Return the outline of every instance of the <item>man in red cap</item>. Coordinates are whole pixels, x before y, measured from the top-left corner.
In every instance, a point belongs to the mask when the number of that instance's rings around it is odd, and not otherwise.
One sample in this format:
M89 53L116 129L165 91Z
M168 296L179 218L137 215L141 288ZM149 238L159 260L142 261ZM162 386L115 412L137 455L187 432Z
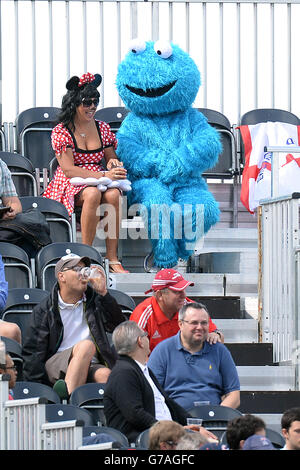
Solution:
M166 338L173 336L179 331L178 318L178 312L183 305L188 302L193 302L186 295L185 289L190 285L193 286L193 282L184 279L182 275L177 271L170 268L159 270L154 279L151 288L144 293L147 294L153 291L153 295L142 302L135 308L130 317L130 320L135 321L142 329L148 333L150 344L150 350L152 351L156 345ZM214 323L209 318L209 330L208 341L211 343L224 342L224 335L219 331Z

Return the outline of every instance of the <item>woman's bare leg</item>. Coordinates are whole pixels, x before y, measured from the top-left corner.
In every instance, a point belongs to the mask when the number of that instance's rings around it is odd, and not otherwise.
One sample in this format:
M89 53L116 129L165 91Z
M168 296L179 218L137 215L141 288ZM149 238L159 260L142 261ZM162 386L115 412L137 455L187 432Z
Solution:
M96 230L99 219L98 209L101 202L101 197L102 193L95 187L86 187L82 192L77 200L76 204L82 206L81 219L81 227L82 243L92 246L96 234Z
M121 195L118 189L114 188L106 191L103 195L103 203L108 204L108 209L105 213L106 220L104 229L107 235L106 238L106 258L111 262L118 262L118 246L120 227L120 213ZM110 267L112 267L112 271L121 273L125 272L123 267L119 264L115 264Z

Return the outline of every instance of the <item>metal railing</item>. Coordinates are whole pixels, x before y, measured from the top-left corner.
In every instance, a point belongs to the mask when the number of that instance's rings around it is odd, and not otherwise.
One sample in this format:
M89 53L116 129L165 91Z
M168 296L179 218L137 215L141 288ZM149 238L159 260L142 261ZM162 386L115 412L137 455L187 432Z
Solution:
M294 351L299 341L298 319L299 307L298 301L300 288L299 281L299 270L297 276L295 250L299 249L299 204L300 194L260 201L261 208L260 213L260 273L261 281L259 294L261 307L260 312L261 341L273 343L274 358L275 362L293 361Z
M67 79L72 75L80 75L86 71L100 72L104 78L101 88L101 106L117 106L121 104L115 85L117 66L125 55L131 38L141 36L145 39L169 39L191 54L198 66L202 77L202 84L194 106L215 109L226 115L232 123L239 123L241 114L255 108L281 108L300 115L299 102L298 28L300 17L300 0L240 0L208 1L190 0L127 1L97 0L0 0L0 37L2 49L0 60L0 76L2 91L2 112L0 118L1 122L12 122L22 110L38 106L60 106Z
M33 398L18 400L8 400L8 391L9 375L0 375L0 450L75 450L82 447L82 427L83 423L75 420L46 423L46 406L47 400L43 398Z

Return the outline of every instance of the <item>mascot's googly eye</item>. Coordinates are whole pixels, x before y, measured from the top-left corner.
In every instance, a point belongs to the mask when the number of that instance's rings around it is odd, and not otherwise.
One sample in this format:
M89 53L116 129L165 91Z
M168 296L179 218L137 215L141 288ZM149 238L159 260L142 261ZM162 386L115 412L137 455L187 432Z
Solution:
M146 43L142 40L137 38L132 40L131 41L129 45L129 52L133 52L135 54L139 54L145 51L146 47Z
M168 41L158 40L160 41L156 41L154 45L154 49L157 54L164 59L166 59L170 57L172 55L173 51L173 50L170 43Z

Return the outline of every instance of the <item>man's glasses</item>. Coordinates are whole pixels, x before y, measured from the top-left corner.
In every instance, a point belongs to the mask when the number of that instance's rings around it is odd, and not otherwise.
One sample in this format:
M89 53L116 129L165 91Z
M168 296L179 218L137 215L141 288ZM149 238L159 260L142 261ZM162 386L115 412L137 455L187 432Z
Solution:
M64 269L63 272L71 270L76 272L79 273L82 269L82 267L78 266L74 266L76 267L66 268Z
M9 367L5 367L5 370L7 370L11 369L15 371L17 370L17 367L15 366L11 366Z
M193 327L197 327L199 325L203 327L208 326L208 321L191 321L181 320L181 321L186 323Z
M82 102L83 107L91 107L93 104L96 108L97 107L99 103L99 99L97 98L89 98L87 99L83 99Z

